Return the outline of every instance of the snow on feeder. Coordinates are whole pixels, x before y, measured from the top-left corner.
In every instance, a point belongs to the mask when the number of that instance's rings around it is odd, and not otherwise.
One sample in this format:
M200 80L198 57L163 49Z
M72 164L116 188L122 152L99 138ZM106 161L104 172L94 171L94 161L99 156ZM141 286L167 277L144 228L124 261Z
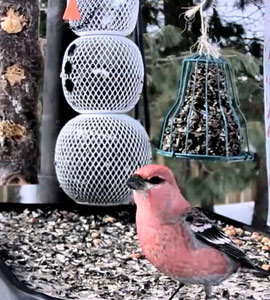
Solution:
M252 159L249 147L246 122L245 118L240 109L232 72L228 63L223 57L216 58L203 54L195 54L183 60L181 77L176 102L167 115L164 120L159 145L158 154L172 157L196 159L225 160L245 160Z
M64 57L61 76L65 97L73 109L80 113L99 112L108 112L112 113L129 111L136 105L140 97L143 85L144 68L141 54L137 46L131 41L125 37L109 36L94 36L82 37L75 40L67 49Z
M131 193L126 184L127 180L137 168L150 163L151 159L151 148L148 136L144 129L139 122L126 115L118 114L109 114L105 115L99 114L88 114L78 116L67 123L61 131L57 139L55 157L55 164L57 177L61 187L69 197L79 203L94 205L118 205L130 201Z
M77 0L77 6L79 10L80 18L74 18L68 19L68 16L64 18L69 20L69 25L72 30L78 35L101 34L113 34L125 36L129 35L134 30L136 23L138 15L139 7L139 0ZM71 5L73 0L68 0L68 6Z

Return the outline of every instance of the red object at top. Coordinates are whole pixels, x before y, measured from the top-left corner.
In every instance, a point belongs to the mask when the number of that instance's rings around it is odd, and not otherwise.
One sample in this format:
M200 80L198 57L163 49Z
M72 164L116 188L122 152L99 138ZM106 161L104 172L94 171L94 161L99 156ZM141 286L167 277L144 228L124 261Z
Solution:
M81 16L80 17L80 12L78 6L77 0L69 0L63 18L66 21L76 21L80 20Z

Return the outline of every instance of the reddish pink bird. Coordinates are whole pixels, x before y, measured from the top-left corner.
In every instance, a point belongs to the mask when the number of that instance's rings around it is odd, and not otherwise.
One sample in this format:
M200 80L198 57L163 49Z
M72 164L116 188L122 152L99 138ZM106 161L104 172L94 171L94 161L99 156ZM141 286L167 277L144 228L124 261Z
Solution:
M148 165L137 170L133 176L128 180L127 184L134 192L134 199L137 206L136 222L138 237L144 253L151 263L164 273L180 282L179 287L169 300L173 298L184 284L201 284L205 286L206 299L209 299L212 286L218 285L241 267L252 270L256 276L261 277L269 276L270 272L264 270L254 265L252 261L247 257L245 253L208 218L197 208L192 208L190 204L184 199L178 187L173 174L167 167L159 165Z

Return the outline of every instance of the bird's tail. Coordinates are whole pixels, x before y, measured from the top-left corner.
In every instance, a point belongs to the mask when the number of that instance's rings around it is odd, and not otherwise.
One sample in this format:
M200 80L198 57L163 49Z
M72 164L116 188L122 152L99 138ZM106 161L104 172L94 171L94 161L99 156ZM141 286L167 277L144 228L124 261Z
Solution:
M243 267L248 269L252 271L253 274L257 277L261 278L265 278L270 276L270 270L266 270L261 268L261 267L256 266L254 263L249 260L246 260L244 264L243 263ZM270 278L269 279L270 281Z
M253 274L257 277L261 278L265 278L270 276L270 272L269 270L265 270L261 268L256 266L254 269L254 270ZM270 281L270 278L269 279Z

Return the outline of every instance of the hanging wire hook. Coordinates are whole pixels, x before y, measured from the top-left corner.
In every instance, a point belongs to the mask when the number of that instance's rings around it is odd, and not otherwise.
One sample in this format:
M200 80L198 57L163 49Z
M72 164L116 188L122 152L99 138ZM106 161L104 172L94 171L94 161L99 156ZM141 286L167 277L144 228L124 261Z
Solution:
M204 11L210 8L212 5L215 6L216 2L215 0L204 0L199 2L198 0L197 1L198 4L188 9L185 13L185 19L188 21L192 21L195 17L198 12L200 12L201 20L201 31L202 35L198 38L198 40L191 48L192 51L195 48L197 48L197 52L201 53L199 54L205 53L209 56L210 55L214 57L219 57L220 53L219 48L215 45L210 43L208 39L208 20L207 16L204 16Z
M187 8L187 12L186 10L185 15L186 20L192 20L194 19L197 12L200 11L202 12L208 10L211 6L215 6L216 2L215 0L196 0L197 5L190 7L192 8Z
M214 0L205 0L203 1L197 1L197 3L201 3L202 4L202 8L204 12L205 11L209 9L213 4Z

